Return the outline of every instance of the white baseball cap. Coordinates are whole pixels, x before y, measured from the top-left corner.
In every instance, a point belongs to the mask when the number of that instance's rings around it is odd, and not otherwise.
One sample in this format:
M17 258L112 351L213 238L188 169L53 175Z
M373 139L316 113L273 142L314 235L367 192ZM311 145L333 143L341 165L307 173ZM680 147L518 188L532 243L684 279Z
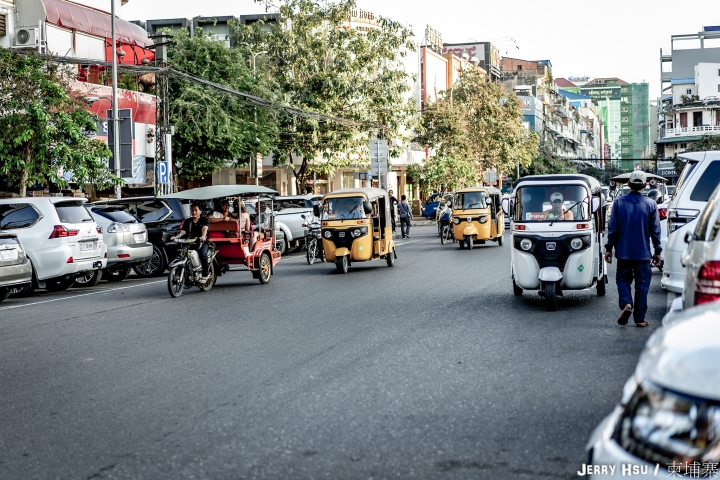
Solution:
M563 200L563 195L559 192L553 192L550 197L550 201L553 202L556 200L564 201Z
M642 185L647 183L647 177L646 173L640 170L634 170L630 175L628 182L629 184Z

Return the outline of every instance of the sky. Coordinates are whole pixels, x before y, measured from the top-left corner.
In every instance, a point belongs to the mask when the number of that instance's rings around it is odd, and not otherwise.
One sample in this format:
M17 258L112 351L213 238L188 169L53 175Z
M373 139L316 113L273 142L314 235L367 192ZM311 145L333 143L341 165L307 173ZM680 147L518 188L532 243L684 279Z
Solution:
M606 0L602 2L582 2L575 0L518 0L512 1L446 0L440 1L418 0L357 0L358 7L411 26L418 41L422 40L426 24L439 31L445 43L458 43L473 40L494 42L503 56L531 60L551 60L554 78L574 76L618 77L628 82L649 82L650 99L660 97L660 49L670 49L670 35L698 33L706 25L720 25L720 8L717 0L687 0L672 3L666 0ZM167 18L253 14L265 12L264 3L257 3L252 0L130 0L122 9L122 17L128 20L142 20Z

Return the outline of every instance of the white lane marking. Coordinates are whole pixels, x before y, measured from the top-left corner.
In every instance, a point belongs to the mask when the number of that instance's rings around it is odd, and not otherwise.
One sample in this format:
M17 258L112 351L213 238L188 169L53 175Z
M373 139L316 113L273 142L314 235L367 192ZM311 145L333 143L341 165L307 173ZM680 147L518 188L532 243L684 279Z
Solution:
M405 245L407 244L416 242L418 240L410 240L412 241L408 241L400 243L396 243L396 246L400 246Z
M166 282L166 280L158 280L160 281L146 282L141 284L128 286L102 290L94 292L92 292L65 297L55 298L26 304L9 306L0 308L0 311L36 305L58 301L72 299L92 295L107 293L115 291L143 286L153 284Z

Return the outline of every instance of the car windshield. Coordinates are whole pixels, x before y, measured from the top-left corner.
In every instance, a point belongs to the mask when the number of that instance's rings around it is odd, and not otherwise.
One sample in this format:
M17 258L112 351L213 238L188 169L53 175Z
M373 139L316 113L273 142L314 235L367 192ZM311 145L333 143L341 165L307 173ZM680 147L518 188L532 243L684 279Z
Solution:
M114 222L123 223L138 223L138 219L124 210L106 210L95 208L91 210L95 214L105 218Z
M487 208L487 196L486 192L479 191L475 192L466 192L456 193L453 203L455 205L454 209L470 209Z
M516 194L515 205L515 221L528 222L576 221L589 219L589 195L586 187L579 185L553 185L533 186L520 186Z
M354 219L365 218L365 214L363 208L364 197L341 197L339 198L329 198L324 201L323 206L323 211L322 220L335 220Z
M76 224L86 222L93 222L93 219L85 207L81 204L72 202L66 203L58 203L54 205L57 212L59 220L63 223Z

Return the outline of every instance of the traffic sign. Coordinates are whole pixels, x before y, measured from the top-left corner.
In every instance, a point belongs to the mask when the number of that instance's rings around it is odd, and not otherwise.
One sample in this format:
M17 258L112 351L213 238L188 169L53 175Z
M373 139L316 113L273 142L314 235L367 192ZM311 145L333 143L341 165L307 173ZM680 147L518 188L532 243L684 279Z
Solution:
M386 175L388 170L388 149L387 140L383 139L379 140L371 140L369 145L371 164L371 169L373 176L379 177L382 175Z
M169 184L169 176L168 165L166 161L158 162L158 183L165 184Z

